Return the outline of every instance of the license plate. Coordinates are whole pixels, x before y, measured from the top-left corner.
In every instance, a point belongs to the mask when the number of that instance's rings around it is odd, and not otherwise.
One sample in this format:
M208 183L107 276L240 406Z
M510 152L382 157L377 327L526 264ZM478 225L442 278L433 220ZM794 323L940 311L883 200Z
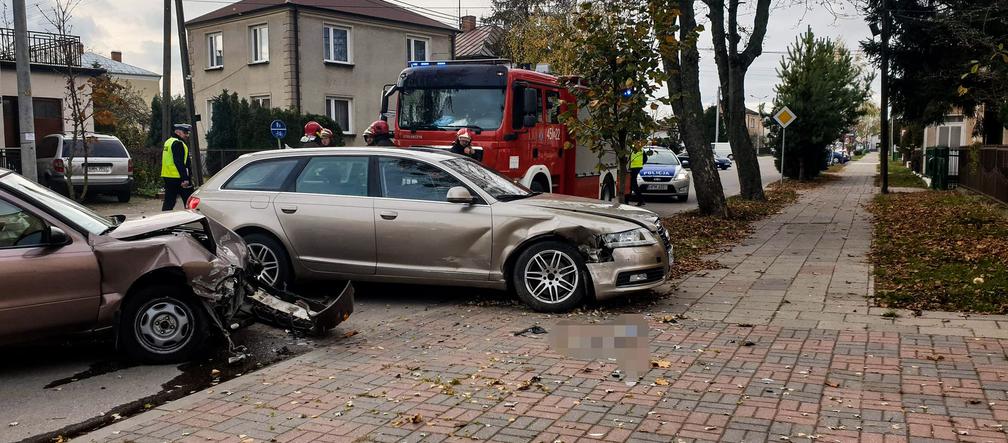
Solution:
M109 174L113 171L111 166L87 166L87 170L89 174Z
M648 189L654 191L664 191L668 189L668 185L666 184L657 184L653 185L649 185Z

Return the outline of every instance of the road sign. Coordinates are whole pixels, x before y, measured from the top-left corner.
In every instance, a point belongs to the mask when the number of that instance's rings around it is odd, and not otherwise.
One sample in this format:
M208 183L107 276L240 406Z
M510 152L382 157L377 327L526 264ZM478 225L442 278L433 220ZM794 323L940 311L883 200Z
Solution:
M786 105L773 116L773 117L784 129L795 120L797 119L797 117Z
M287 130L286 124L281 120L273 120L270 125L270 130L273 136L278 139L282 139L286 136Z

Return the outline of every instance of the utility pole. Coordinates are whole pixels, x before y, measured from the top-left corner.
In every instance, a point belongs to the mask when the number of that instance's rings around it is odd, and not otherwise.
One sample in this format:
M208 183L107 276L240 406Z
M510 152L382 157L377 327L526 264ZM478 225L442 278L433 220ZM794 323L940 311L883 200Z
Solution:
M715 126L714 130L715 134L715 138L714 141L715 145L719 142L720 122L721 91L721 87L719 85L717 89L715 112Z
M175 0L176 10L182 73L188 119L192 127L190 141L193 169L192 174L193 186L197 187L202 184L202 162L197 124L200 118L195 111L190 62L185 24L183 4L182 0Z
M161 106L161 141L163 141L173 133L172 129L171 102L171 5L171 0L164 0L163 39L163 64Z
M20 154L21 160L21 175L31 181L38 182L36 159L33 101L30 74L30 56L27 35L27 25L25 0L14 0L13 5L14 14L16 69L18 97L19 127Z
M882 8L881 41L882 45L881 58L881 105L880 114L881 118L880 127L881 140L880 159L881 193L886 194L889 192L888 187L888 165L891 146L889 110L889 50L890 18L886 0L881 0Z

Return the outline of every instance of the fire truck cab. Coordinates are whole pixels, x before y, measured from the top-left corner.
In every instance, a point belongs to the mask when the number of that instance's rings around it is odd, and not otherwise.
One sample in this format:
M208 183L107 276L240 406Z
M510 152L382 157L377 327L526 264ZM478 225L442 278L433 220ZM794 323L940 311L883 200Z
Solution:
M576 98L558 82L555 76L529 70L509 67L506 60L471 62L447 61L411 62L401 73L396 84L387 86L382 97L382 119L391 119L394 145L401 147L424 146L450 147L459 128L469 128L474 134L472 145L482 150L481 162L537 192L552 192L608 200L615 195L615 158L601 158L571 138L560 116ZM395 103L394 110L390 108L390 102Z

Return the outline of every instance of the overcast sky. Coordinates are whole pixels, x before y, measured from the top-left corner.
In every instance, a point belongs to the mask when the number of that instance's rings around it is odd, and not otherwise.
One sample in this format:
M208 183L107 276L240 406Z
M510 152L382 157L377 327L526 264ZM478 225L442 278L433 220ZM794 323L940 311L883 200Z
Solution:
M106 56L113 50L123 51L123 61L158 73L162 73L162 56L161 51L163 10L161 0L81 0L74 14L72 34L80 35L87 49ZM772 10L763 55L756 60L749 71L746 80L747 103L754 108L761 102L771 102L777 80L776 69L788 45L809 26L818 36L828 36L842 40L848 47L857 50L859 41L869 37L870 32L859 12L845 2L831 12L821 8L806 9L804 1L787 0L776 2ZM391 0L406 8L448 22L454 22L457 15L459 2L455 0ZM709 33L701 38L701 84L704 104L713 104L716 95L717 77ZM233 2L222 0L184 0L185 16L190 19L223 7ZM30 29L48 30L40 9L49 10L55 0L26 0L29 6L28 19ZM470 14L481 17L490 13L490 0L461 0L462 15ZM173 27L174 66L172 73L172 90L179 94L182 89L176 32ZM753 14L750 10L739 18L745 27L752 27ZM9 17L12 0L1 0ZM877 96L878 82L876 78L875 90ZM706 16L699 21L707 23ZM785 6L794 3L798 6Z

